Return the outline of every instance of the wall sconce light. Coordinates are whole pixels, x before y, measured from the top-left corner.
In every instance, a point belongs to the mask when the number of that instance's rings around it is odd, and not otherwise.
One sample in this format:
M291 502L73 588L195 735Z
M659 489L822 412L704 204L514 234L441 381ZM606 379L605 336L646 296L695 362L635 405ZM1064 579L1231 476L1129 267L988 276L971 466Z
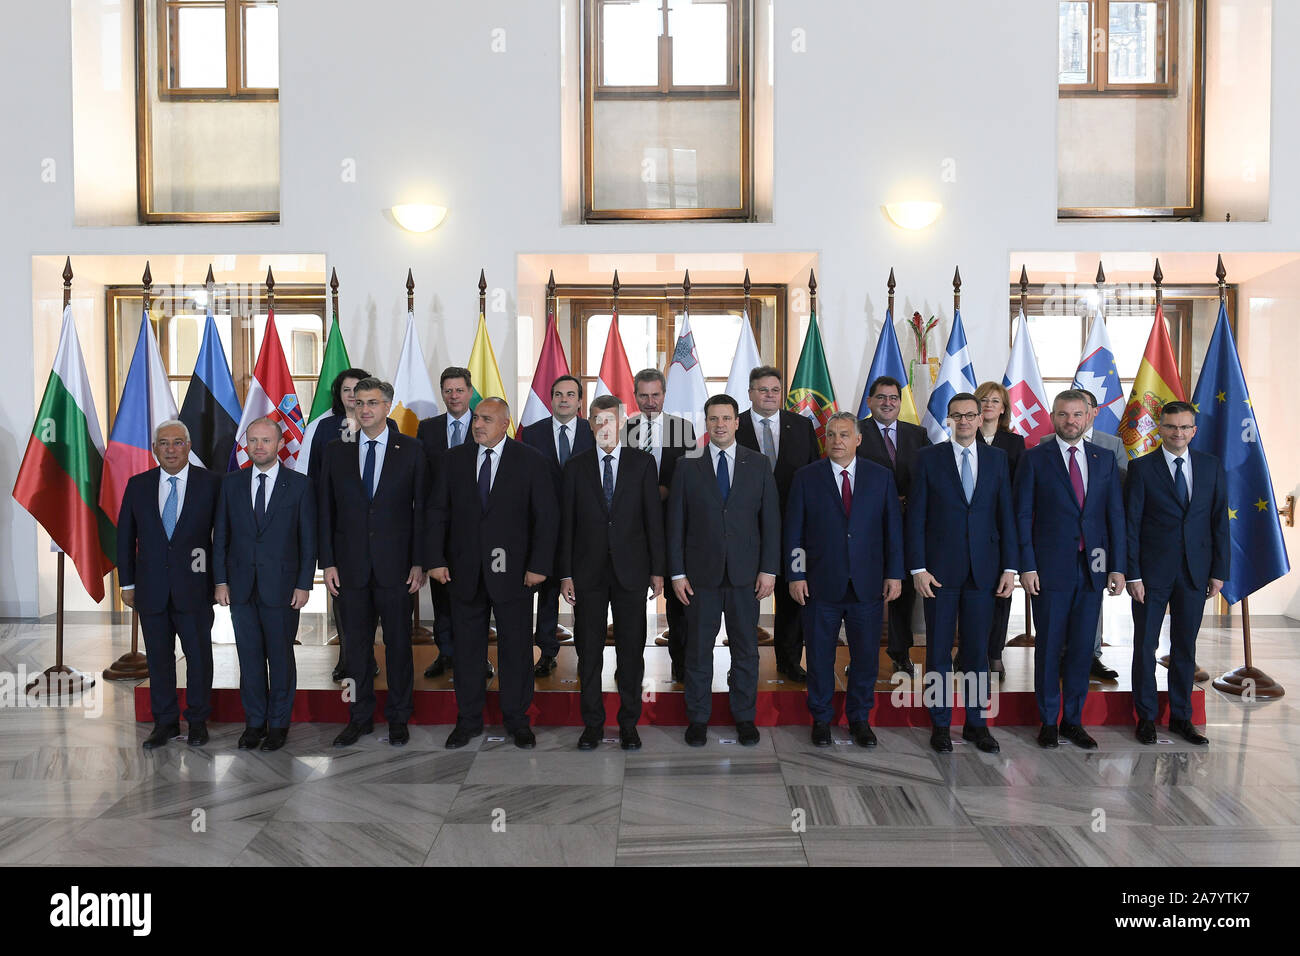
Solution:
M918 201L907 201L885 204L884 209L889 219L901 228L916 230L922 229L932 224L942 212L942 204L938 202Z
M446 207L429 204L400 204L392 206L391 211L398 224L408 231L422 233L435 229L445 218L447 211Z

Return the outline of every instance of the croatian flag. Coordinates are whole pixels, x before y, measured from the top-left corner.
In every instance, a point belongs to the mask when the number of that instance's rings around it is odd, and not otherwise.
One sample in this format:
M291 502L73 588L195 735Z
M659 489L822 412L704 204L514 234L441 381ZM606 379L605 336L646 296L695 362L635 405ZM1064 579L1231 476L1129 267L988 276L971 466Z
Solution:
M302 446L303 432L302 415L272 313L268 317L261 347L247 394L242 416L237 429L230 470L250 467L252 462L247 452L246 435L248 425L260 417L268 417L279 424L284 442L279 454L280 462L291 470Z
M1098 409L1093 426L1094 431L1112 435L1117 435L1125 404L1125 396L1122 388L1102 311L1099 306L1095 313L1093 324L1072 384L1074 388L1087 390L1096 397Z
M1012 349L1003 381L1010 398L1010 426L1013 431L1025 438L1027 447L1036 447L1044 437L1053 433L1048 400L1023 312L1018 317Z
M936 384L930 395L922 424L926 429L932 442L941 442L950 439L950 430L947 424L947 407L952 396L961 392L974 392L977 382L969 352L960 312L956 311L953 326L950 333Z

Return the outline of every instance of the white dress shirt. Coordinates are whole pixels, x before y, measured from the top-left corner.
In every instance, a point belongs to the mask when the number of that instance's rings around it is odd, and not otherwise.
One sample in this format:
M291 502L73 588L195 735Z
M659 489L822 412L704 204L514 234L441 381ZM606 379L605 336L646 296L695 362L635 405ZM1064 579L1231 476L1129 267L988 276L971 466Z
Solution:
M259 480L259 475L265 473L267 477L265 484L264 503L268 509L275 484L279 473L280 464L278 454L271 466L264 472L254 465L252 471L250 494L250 501L255 509ZM378 447L377 449L377 465L378 463Z
M831 474L835 476L835 490L843 496L844 475L849 475L849 494L851 495L857 490L858 472L858 456L854 455L846 466L837 465L827 457L826 461L831 461Z
M770 428L775 451L779 456L780 440L780 415L779 411L770 416L763 416L751 408L752 421L760 453L764 452L764 435L762 422L767 421L771 423Z
M1086 495L1088 484L1088 465L1086 459L1086 452L1082 437L1077 445L1071 446L1058 435L1055 436L1068 476L1071 457L1069 449L1076 446L1078 452L1074 457L1079 467Z
M1162 445L1161 448L1172 480L1176 481L1177 468L1175 464L1175 458L1181 457L1183 461L1182 470L1186 483L1189 500L1192 494L1192 472L1190 458L1190 449L1184 450L1181 455L1175 455Z
M488 450L492 451L489 489L493 486L500 464L503 447L507 438L503 436L496 445L489 448L481 446L478 449L476 457L475 474L476 481L482 466L485 454Z
M377 437L373 439L375 454L374 487L370 490L371 498L379 486L389 437L389 431L385 422L385 426ZM362 431L357 434L358 454L358 474L364 478L365 462L367 456L368 444L372 439Z
M446 428L447 447L452 449L455 435L455 430L452 423L457 422L461 423L460 436L462 444L471 439L470 428L472 421L472 411L468 410L459 418L453 417L449 412L447 413Z
M724 449L709 441L709 448L714 472L716 477L718 470L718 464L719 456L725 455L727 459L728 474L730 483L734 483L735 477L735 453L736 445L734 441L731 445Z
M874 418L872 420L879 430L883 439L888 434L889 440L894 444L896 451L898 446L897 433L897 419L893 422L886 424Z
M183 508L190 466L187 462L176 476L177 480L175 484L177 495L177 516L178 520ZM158 500L159 512L161 516L172 487L169 481L170 476L160 467L159 474L159 483Z
M643 434L648 421L651 435L651 443L648 451L655 459L657 471L661 464L663 441L663 413L652 417L642 412L640 419L640 426L635 433L636 437L634 444L638 449L644 449Z

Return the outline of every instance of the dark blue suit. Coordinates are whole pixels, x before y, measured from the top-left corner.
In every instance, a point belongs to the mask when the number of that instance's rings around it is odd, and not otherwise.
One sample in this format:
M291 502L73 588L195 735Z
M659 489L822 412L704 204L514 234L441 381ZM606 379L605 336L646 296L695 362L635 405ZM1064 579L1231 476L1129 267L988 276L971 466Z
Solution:
M117 558L120 586L134 585L134 603L144 636L150 677L151 708L155 724L175 724L180 716L176 689L175 640L179 637L187 668L186 721L206 721L209 715L212 678L211 626L213 622L212 525L221 482L219 474L189 464L183 503L170 541L161 520L159 500L160 481L167 476L157 467L128 479L117 524Z
M1086 696L1096 626L1108 572L1124 573L1126 562L1126 533L1119 467L1112 451L1087 441L1079 442L1088 467L1084 508L1079 508L1058 441L1051 441L1026 451L1018 466L1014 486L1021 573L1038 572L1041 593L1033 598L1033 614L1038 627L1035 649L1035 688L1042 723L1056 724L1059 710L1061 723L1079 725Z
M925 598L927 680L939 679L942 696L940 704L929 708L934 727L949 727L951 720L952 692L949 685L953 644L960 626L960 668L965 676L966 725L977 727L986 725L981 709L987 706L987 641L994 608L994 592L1004 570L1017 568L1018 551L1007 453L976 439L968 449L975 457L975 485L970 503L965 499L953 443L947 442L921 449L914 458L906 519L908 573L925 568L939 583L933 598Z
M254 481L260 474L254 466L228 475L223 481L213 526L214 574L217 584L226 584L230 592L230 608L240 666L242 703L247 725L254 727L288 728L296 689L296 663L292 645L299 625L299 611L290 607L294 589L311 591L315 568L317 515L313 489L307 477L280 466L260 525L255 516L253 504Z
M436 484L441 469L444 465L443 460L448 451L448 413L444 413L421 420L417 429L417 438L425 449L429 468L430 487ZM450 600L447 586L430 577L429 586L433 615L433 632L440 659L445 657L450 662L454 657L454 645ZM462 444L475 444L468 426L462 438Z
M858 456L855 461L850 513L846 517L836 467L828 458L806 466L795 472L787 502L784 529L784 563L789 581L806 581L809 593L802 612L808 675L808 707L815 721L833 720L834 663L841 622L846 628L851 660L846 699L846 714L850 722L867 721L874 701L883 610L883 581L903 578L903 520L893 472Z
M1191 472L1191 497L1186 507L1179 501L1164 452L1160 447L1129 464L1126 492L1129 562L1127 580L1141 580L1145 589L1144 602L1133 601L1134 643L1132 674L1135 708L1140 719L1156 720L1158 703L1155 681L1155 657L1166 607L1171 614L1169 683L1170 718L1191 720L1190 698L1195 667L1195 642L1204 610L1209 579L1227 580L1230 572L1230 539L1225 474L1220 460L1209 454L1188 451L1183 453Z
M560 578L553 575L537 587L537 605L534 641L543 656L554 657L558 656L559 644L557 634L560 593ZM563 499L562 465L559 460L559 451L555 441L553 415L520 429L519 441L539 451L546 457L557 503ZM585 418L576 417L569 423L570 457L595 447L594 437L590 425Z

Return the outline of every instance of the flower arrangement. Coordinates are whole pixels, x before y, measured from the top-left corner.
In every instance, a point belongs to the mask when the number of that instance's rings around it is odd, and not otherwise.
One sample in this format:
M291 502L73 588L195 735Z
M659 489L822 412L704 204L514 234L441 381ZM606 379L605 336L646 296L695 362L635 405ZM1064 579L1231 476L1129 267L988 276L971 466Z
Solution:
M938 323L936 316L931 316L928 321L924 320L920 312L914 312L907 324L913 335L916 351L916 357L911 361L909 371L909 384L915 387L915 371L918 364L925 368L930 381L926 385L932 384L937 370L929 367L932 363L928 354L927 343L928 335Z

